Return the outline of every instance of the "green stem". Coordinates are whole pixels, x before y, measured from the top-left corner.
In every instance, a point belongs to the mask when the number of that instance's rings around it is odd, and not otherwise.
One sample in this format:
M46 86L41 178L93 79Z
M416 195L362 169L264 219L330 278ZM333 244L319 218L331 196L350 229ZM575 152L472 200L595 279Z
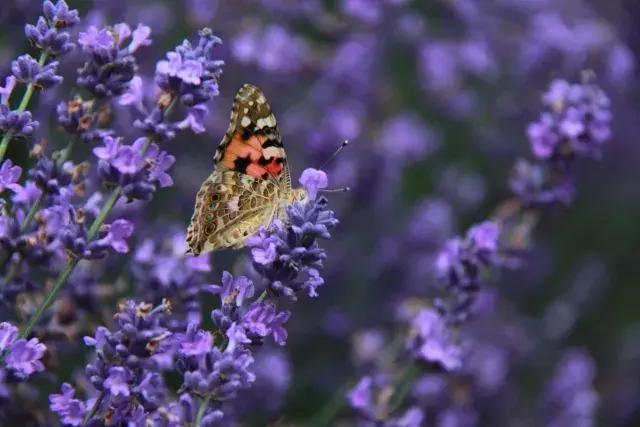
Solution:
M78 263L80 259L75 257L70 259L65 269L61 272L56 281L54 286L31 318L26 328L22 331L21 335L24 339L29 335L44 313L51 305L64 285ZM87 242L92 241L95 236L118 200L121 193L121 188L117 187L112 192L109 198L92 224L87 234Z
M28 229L40 208L45 196L44 192L42 192L36 201L31 207L26 218L20 228L20 234L24 234L27 229Z
M40 305L35 313L31 318L26 328L22 331L21 336L26 337L29 335L44 313L52 304L62 288L80 260L74 257L69 260L65 269L61 272L56 281L54 286L45 299ZM94 220L87 233L87 242L91 242L95 238L106 219L118 200L122 193L122 188L119 186L112 190L111 194L102 208L99 214ZM145 153L152 142L150 137L147 140L141 151L141 155ZM172 109L175 102L175 98L169 106L168 111Z
M99 214L93 222L87 234L87 242L92 241L97 234L100 228L115 205L119 198L121 194L122 189L118 185L112 192L104 206L102 208Z
M66 160L68 160L69 157L77 140L80 138L76 136L75 135L68 143L66 147L58 152L58 158L56 159L58 166L62 166Z
M61 289L79 261L79 258L73 258L68 261L67 266L59 275L53 288L38 308L35 314L33 315L24 331L21 334L22 337L27 337L38 322L44 313L50 306L53 302ZM115 205L122 193L122 188L119 186L112 190L111 194L102 208L100 212L91 225L87 234L87 242L91 242L99 232L100 228ZM141 153L145 153L152 140L148 139Z
M332 425L336 416L340 414L347 404L346 395L348 388L339 389L339 390L322 408L320 411L313 416L309 423L309 427L324 427Z
M29 83L27 86L17 110L16 111L20 113L24 112L29 104L35 90L35 86L33 83ZM3 160L7 150L10 142L14 134L15 133L11 130L5 133L5 134L0 142L0 162ZM38 63L41 68L44 65L47 59L48 55L47 51L43 51L40 56Z
M78 263L80 258L74 258L69 261L65 269L61 273L57 279L53 287L39 306L37 310L31 318L28 324L21 333L21 338L26 338L29 336L33 329L47 309L52 305L55 299Z
M74 257L68 261L66 268L59 275L53 287L32 317L31 317L27 326L21 333L21 337L25 338L29 336L35 326L46 311L53 303L55 299L80 260ZM88 232L87 237L88 242L92 241L97 234L99 230L116 203L121 193L121 188L117 187L113 191L111 195L92 224Z
M268 296L268 291L266 290L264 290L257 299L256 302L261 302L267 298Z
M194 427L199 427L201 424L203 418L209 405L210 399L211 401L211 396L208 396L202 400L200 404L194 424Z
M421 370L419 366L414 363L410 363L402 372L398 381L395 386L395 392L390 400L388 412L390 415L401 406L404 400L411 390L415 382L419 377Z
M87 413L83 421L83 424L87 424L93 417L99 408L99 407L101 403L104 398L104 393L101 392L99 396L96 400L90 411L88 412Z

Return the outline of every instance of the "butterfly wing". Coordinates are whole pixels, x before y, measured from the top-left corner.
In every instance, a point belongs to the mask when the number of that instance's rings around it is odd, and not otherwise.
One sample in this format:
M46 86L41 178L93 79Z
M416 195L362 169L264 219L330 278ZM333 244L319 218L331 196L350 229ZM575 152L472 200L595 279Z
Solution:
M187 242L190 253L197 254L225 247L240 248L250 236L259 230L260 226L269 224L281 209L279 201L291 193L291 180L284 149L275 117L262 91L254 86L246 84L237 92L232 108L229 127L214 156L215 171L203 184L197 195L195 208L187 234Z
M194 213L187 234L187 242L191 252L195 255L221 248L239 248L243 246L247 238L256 233L263 224L269 224L276 214L278 204L274 203L279 189L273 181L257 179L249 175L227 170L216 170L202 185L197 195Z
M285 152L277 125L277 121L265 96L259 88L246 83L237 93L232 107L229 127L214 156L214 161L228 169L260 179L274 179L285 192L291 189L291 180Z

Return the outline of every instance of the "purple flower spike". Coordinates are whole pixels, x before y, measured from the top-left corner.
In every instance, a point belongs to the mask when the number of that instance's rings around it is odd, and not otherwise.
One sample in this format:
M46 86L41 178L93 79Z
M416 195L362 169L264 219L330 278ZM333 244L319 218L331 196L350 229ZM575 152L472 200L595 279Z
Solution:
M0 103L0 133L5 133L10 131L14 132L14 136L19 136L27 138L32 136L39 126L39 122L35 120L32 120L32 115L30 111L20 112L14 110L10 110L6 105Z
M88 90L96 96L101 98L119 96L127 92L130 84L134 77L137 66L133 53L143 46L150 45L150 28L140 24L137 29L132 32L129 26L121 23L108 28L98 30L95 26L90 26L86 32L80 33L79 42L84 52L88 54L89 58L79 72L77 83Z
M40 88L48 88L62 82L63 78L56 74L57 70L58 62L56 61L51 62L41 67L35 59L29 55L27 54L21 56L16 60L12 61L11 68L13 74L18 81L27 84L31 83Z
M215 58L214 50L222 42L214 35L210 29L206 28L199 32L200 38L197 45L193 46L187 39L172 52L167 53L167 59L157 62L155 77L156 84L164 91L178 96L183 104L190 107L207 102L218 94L218 80L223 62Z
M25 27L25 35L29 41L41 49L57 57L63 56L75 48L74 43L70 42L70 35L66 30L75 26L80 22L79 15L77 10L70 10L65 1L61 0L54 5L52 1L46 0L43 4L43 12L44 16L39 17L36 25L27 24Z
M58 29L70 28L76 25L80 22L78 10L70 9L64 0L59 0L54 4L51 0L46 0L43 4L43 12L46 19L51 22L52 26Z

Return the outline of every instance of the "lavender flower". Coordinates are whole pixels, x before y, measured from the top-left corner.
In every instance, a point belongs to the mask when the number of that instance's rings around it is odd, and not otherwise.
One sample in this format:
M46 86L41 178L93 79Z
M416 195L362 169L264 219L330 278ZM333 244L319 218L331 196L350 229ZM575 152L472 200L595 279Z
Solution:
M11 63L11 67L12 73L19 82L26 84L32 84L37 87L45 89L61 83L63 78L55 73L57 73L58 62L54 61L42 66L34 58L27 54L26 54L19 57Z
M7 134L11 132L15 136L28 138L31 137L39 126L39 122L32 119L32 115L30 111L21 112L10 110L8 106L0 103L0 132Z
M586 79L582 84L571 84L564 80L555 80L543 97L543 105L548 109L540 115L539 120L529 125L528 132L532 153L538 162L534 163L521 160L516 164L510 184L512 190L526 205L549 205L560 202L566 205L573 200L575 193L572 174L573 164L578 157L600 158L604 146L611 136L611 120L610 101L601 89Z
M137 199L150 200L157 187L166 187L172 185L173 181L166 172L175 162L174 157L159 149L156 144L149 144L147 137L139 138L131 145L121 145L120 139L107 136L104 139L104 147L97 147L93 149L94 154L99 158L98 171L101 179L108 184L121 186L124 195L130 200Z
M214 35L210 29L206 28L199 32L200 39L195 48L187 39L172 52L167 53L167 60L159 61L156 67L155 82L162 90L179 98L183 104L190 107L208 101L218 94L218 84L217 80L221 73L222 61L215 59L214 50L222 41Z
M209 291L214 294L219 294L221 301L221 307L212 311L211 316L216 326L225 332L236 322L240 320L240 314L239 309L242 305L245 299L251 298L254 294L254 286L251 280L243 276L234 278L231 274L225 271L222 276L222 285L213 285L209 287Z
M144 418L147 411L154 410L164 404L166 391L160 372L162 366L159 362L171 348L167 341L172 334L161 326L164 316L169 310L168 302L156 307L144 303L136 304L132 300L122 305L115 317L119 328L113 332L103 327L97 328L94 337L84 337L85 345L95 348L95 359L86 367L86 375L101 396L99 404L91 419L96 420L108 420L115 423L127 422L140 417ZM50 397L50 406L53 411L57 412L62 421L79 419L93 405L92 401L83 402L73 398L75 391L68 385L63 385L62 394L55 394Z
M0 193L4 192L5 189L9 189L15 193L19 192L23 188L17 183L20 177L22 172L22 168L18 166L14 166L11 160L7 158L0 167Z
M308 193L310 199L315 199L317 195L318 191L326 188L328 184L328 179L326 174L322 171L311 168L306 168L303 172L299 180L300 183L307 189Z
M347 397L349 405L358 412L361 417L367 422L363 425L378 425L382 427L417 427L422 426L425 418L421 409L414 407L409 408L406 412L398 417L393 417L389 415L390 400L393 385L391 381L391 377L383 374L373 376L365 376L348 392Z
M61 422L68 425L77 426L82 424L87 412L87 406L85 402L74 398L75 394L75 390L69 383L62 383L61 394L53 394L49 396L50 405L50 409L59 415Z
M28 40L42 50L54 56L63 56L75 48L75 44L71 42L69 33L65 30L76 26L80 21L77 9L70 10L68 6L64 0L60 0L54 5L53 1L46 0L43 4L43 12L44 16L39 17L36 25L27 24L25 27L25 34Z
M329 230L337 225L338 221L334 217L333 212L326 208L327 200L323 197L310 201L305 204L296 203L287 208L287 213L291 225L286 225L280 221L276 220L269 230L263 229L255 236L248 240L248 245L251 249L254 269L261 275L268 289L276 295L283 295L295 301L297 291L303 290L311 297L317 296L317 288L324 283L319 271L326 256L324 250L319 247L317 239L322 238L326 239L330 237ZM316 185L315 180L308 179L308 182Z
M528 134L533 152L536 157L542 159L552 159L560 161L572 156L597 157L601 156L603 146L611 135L610 125L611 121L610 102L607 96L596 86L592 84L571 84L564 80L557 80L551 83L549 90L543 97L543 103L550 111L542 113L539 120L531 124L528 129Z
M449 371L459 369L462 365L462 349L455 336L448 326L445 319L435 310L430 308L424 308L417 313L413 319L411 325L411 330L407 345L416 358L429 362L441 364L444 369Z
M7 322L2 322L0 325L0 356L1 354L4 367L9 373L19 379L24 380L34 373L44 371L44 366L41 360L46 350L46 346L36 338L28 340L22 338L18 339L18 328Z
M545 398L544 412L547 426L556 427L569 425L590 426L596 425L595 420L595 412L598 402L598 395L593 386L595 371L594 362L586 352L577 350L568 352L561 361L548 388Z
M286 344L287 332L282 325L290 318L291 313L288 311L277 313L275 308L272 304L261 302L254 302L243 315L241 320L241 324L244 329L247 336L253 343L260 342L266 336L272 335L275 342L282 346Z
M248 369L253 362L253 358L250 352L241 346L228 345L224 351L212 346L213 340L209 333L198 329L196 325L191 324L181 344L180 354L179 369L183 374L184 380L182 387L185 391L212 401L216 404L234 398L240 389L248 388L255 381L255 377ZM223 415L221 410L210 405L205 416L211 422L221 419Z
M78 85L87 89L95 96L99 98L118 96L126 92L133 77L137 66L133 54L140 47L150 44L150 28L140 24L133 32L127 24L121 23L115 25L110 29L98 29L92 25L86 32L80 33L79 42L84 52L89 55L89 59L79 71L77 81Z
M95 118L92 113L93 101L84 101L81 97L77 96L75 98L67 102L63 102L59 103L56 109L58 122L63 129L67 132L74 135L80 135L85 133L92 128L95 122Z
M435 262L436 273L439 278L447 287L451 297L449 301L440 300L436 301L452 317L452 321L462 321L468 314L468 310L475 299L475 295L480 288L483 274L490 269L501 264L502 260L499 249L500 228L497 223L487 221L471 227L467 232L465 238L455 238L448 241L438 255Z

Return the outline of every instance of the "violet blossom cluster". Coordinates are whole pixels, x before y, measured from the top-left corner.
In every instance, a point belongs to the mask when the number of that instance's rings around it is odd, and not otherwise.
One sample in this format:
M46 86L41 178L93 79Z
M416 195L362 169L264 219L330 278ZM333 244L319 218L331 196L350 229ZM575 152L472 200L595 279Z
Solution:
M564 80L557 80L552 83L542 99L545 110L537 121L529 125L527 132L535 162L520 160L516 163L510 185L515 195L528 205L549 205L557 203L570 204L575 196L575 187L573 173L575 161L580 158L600 158L604 147L611 137L611 111L610 100L600 88L586 77L583 83L570 83Z
M588 306L557 299L539 321L541 304L572 279L571 295L580 301L598 299L592 285L617 287L602 297L603 306L634 295L628 284L634 268L625 270L633 212L634 100L633 20L619 20L616 3L595 6L587 2L516 1L508 2L372 0L219 2L187 0L180 12L175 2L96 2L79 6L83 17L63 1L41 1L42 13L28 1L8 2L0 12L6 30L0 48L8 76L0 85L0 319L14 326L6 334L25 351L0 354L0 425L267 425L272 423L401 427L500 425L628 425L638 421L637 352L617 354L616 335L630 311L620 304L608 315L606 340L589 329L600 316L585 316ZM227 250L194 258L184 255L184 230L197 186L212 169L211 155L228 122L227 108L235 88L247 82L260 86L274 110L291 167L324 163L339 140L349 139L350 147L326 164L333 183L353 189L331 201L345 231L325 242L336 222L320 190L327 186L325 175L308 168L301 178L311 200L283 208L282 218L259 232L240 255ZM534 241L531 233L546 208L574 202L582 158L600 158L606 149L606 161L588 173L590 190L575 209L546 223ZM476 221L494 202L521 135L529 137L531 155L515 165L509 183L513 196L482 221ZM607 95L590 78L578 84L556 80L543 97L544 112L522 133L542 84L593 68ZM296 366L291 372L275 363L259 367L261 356L275 353ZM226 46L208 29L173 48L176 35L194 33L203 25L212 25ZM292 303L302 294L314 298L309 310ZM618 142L608 151L613 109ZM57 385L47 407L42 384ZM232 62L221 81L222 57ZM586 349L565 351L567 340ZM27 377L15 367L34 369ZM605 271L594 279L594 264ZM637 7L624 5L632 17Z
M277 296L282 295L293 300L297 300L296 293L303 291L310 297L318 296L317 290L324 282L319 273L327 254L318 244L318 238L327 239L331 237L329 230L337 225L338 221L334 216L332 211L326 209L327 199L323 197L317 197L318 191L328 186L325 172L307 168L301 177L301 183L307 187L310 200L306 203L295 203L287 207L287 214L291 224L290 226L276 219L270 229L263 229L255 236L249 239L248 245L251 249L254 268L262 278L267 291Z
M198 295L198 272L210 270L208 262L204 257L192 258L183 265L160 253L156 261L151 255L155 244L147 240L137 252L134 266L136 279L156 288L148 295L165 294L189 305L192 310L174 314L167 299L155 308L152 304L127 301L115 317L118 328L112 331L99 326L93 337L85 337L85 344L95 348L95 359L87 365L85 374L95 390L92 397L84 400L77 398L77 391L69 384L63 384L61 393L50 395L51 409L58 414L62 422L72 425L129 422L167 422L171 425L199 424L211 425L225 417L223 404L235 398L256 380L252 369L254 349L270 337L277 345L285 346L287 335L285 325L292 313L277 310L276 301L264 295L256 298L254 285L249 278L223 272L221 284L200 288L220 297L220 307L210 313L215 327L213 331L202 329L201 322L193 305L192 297ZM277 235L284 230L294 237L296 229L317 231L304 233L305 245L318 249L316 238L328 238L328 228L337 224L324 199L319 206L314 199L299 205L300 210L310 203L314 213L301 219L297 210L288 210L289 221L262 233ZM311 169L303 173L307 191L312 194L328 183L324 172ZM164 381L164 376L174 365L183 379L178 392L172 393ZM192 294L185 299L181 294L189 290L177 288L184 280L191 281ZM144 272L151 267L153 272Z
M511 212L508 217L497 216L495 220L485 221L470 227L464 237L456 237L447 241L434 259L435 277L439 283L439 294L430 306L409 309L408 317L410 325L405 347L418 363L425 363L437 372L443 370L453 376L469 370L473 360L473 348L480 345L464 336L464 327L474 313L473 309L492 269L498 269L508 265L506 253L512 250L506 235L511 233L520 216L519 212ZM563 81L556 81L543 99L543 104L553 109L554 113L544 113L540 121L532 124L528 129L533 152L541 162L534 167L554 169L573 185L573 177L568 173L577 157L599 157L603 146L611 135L609 103L603 92L594 84L572 85ZM560 368L557 381L552 385L549 397L559 408L548 425L564 425L568 423L591 423L595 397L588 387L593 375L585 356L576 356L577 360L569 359L567 366L589 371L584 374L574 375L569 368ZM392 417L387 408L379 409L380 401L368 397L376 390L371 376L363 378L348 396L349 404L368 420L388 422ZM586 377L585 395L578 389L582 383L566 393L555 390L579 378ZM522 202L521 206L530 207L532 199L526 194L517 193ZM475 425L477 418L471 410L467 425ZM392 389L386 394L392 396L399 391ZM566 396L567 402L560 396Z
M79 320L71 304L93 303L96 289L86 290L86 284L96 283L99 274L106 274L108 263L91 268L87 262L106 258L109 249L127 254L135 227L131 221L122 217L109 219L119 198L150 200L157 188L174 184L168 172L176 159L154 143L168 139L150 132L127 145L112 126L112 103L131 88L137 69L134 53L141 47L150 45L150 28L140 24L133 32L125 23L101 29L92 26L79 34L79 43L87 59L78 73L77 84L90 93L90 99L78 95L69 101L59 103L56 109L60 126L70 136L67 145L48 156L46 143L37 144L30 153L34 163L25 181L21 182L22 168L5 159L0 168L2 188L7 196L0 219L0 267L4 273L0 291L2 305L9 307L26 298L34 300L16 313L27 318L17 340L18 329L7 332L2 358L3 378L26 377L45 368L41 360L45 347L35 338L27 339L35 329L41 333L73 333L78 326L68 325L69 319ZM87 369L87 375L96 387L100 398L79 401L73 397L75 391L65 384L62 394L52 399L64 422L79 425L85 415L91 417L91 412L120 411L118 422L132 421L140 410L131 404L130 398L143 405L148 412L160 405L162 396L148 394L156 390L157 375L136 376L150 373L137 363L146 355L129 340L134 329L143 326L146 306L131 303L117 316L120 321L120 334L112 335L102 326L87 343L96 347L98 358ZM200 81L191 81L188 86L169 88L159 96L154 112L159 119L156 124L174 129L171 138L184 127L170 121L169 110L174 101L189 92L200 94L190 106L206 112L205 103L217 95L217 83L221 62L214 60L214 47L220 42L207 30L202 30L199 47L190 54L190 61L201 61L206 68ZM44 15L36 27L26 29L31 41L46 50L46 55L64 55L75 45L63 30L78 23L78 13L61 1L55 5L45 0ZM14 77L8 79L2 95L3 104L7 104L16 80L34 87L44 87L62 80L53 74L58 63L49 63L43 68L24 58L13 65ZM97 158L97 174L91 172L91 162L76 163L71 159L73 146L79 141L92 144L92 151ZM150 316L150 330L141 340L153 333L159 321L154 311ZM193 305L198 293L183 289L189 294L187 303ZM63 299L56 298L68 281L70 283ZM135 390L124 390L122 385L136 382ZM170 336L167 327L178 327L169 322L161 328ZM11 310L4 310L2 317L12 317ZM111 193L108 197L98 191L101 187ZM168 304L158 302L163 311L168 310ZM121 346L133 345L128 354ZM55 303L56 313L47 313ZM189 309L192 314L199 309L198 305ZM194 271L203 269L194 262ZM7 142L14 135L5 134Z
M27 24L24 29L27 40L40 50L40 58L36 59L29 54L21 55L11 63L11 75L6 77L4 87L0 88L0 133L4 134L0 148L0 161L4 156L12 137L31 137L39 126L39 122L33 119L31 111L25 111L34 89L46 89L61 83L63 79L58 73L59 60L47 62L51 58L60 58L74 49L75 45L70 40L70 35L68 31L79 23L79 18L77 10L70 9L64 0L60 0L56 3L46 0L42 7L43 15L39 17L36 25ZM25 92L18 108L12 109L9 102L18 82L26 86Z

